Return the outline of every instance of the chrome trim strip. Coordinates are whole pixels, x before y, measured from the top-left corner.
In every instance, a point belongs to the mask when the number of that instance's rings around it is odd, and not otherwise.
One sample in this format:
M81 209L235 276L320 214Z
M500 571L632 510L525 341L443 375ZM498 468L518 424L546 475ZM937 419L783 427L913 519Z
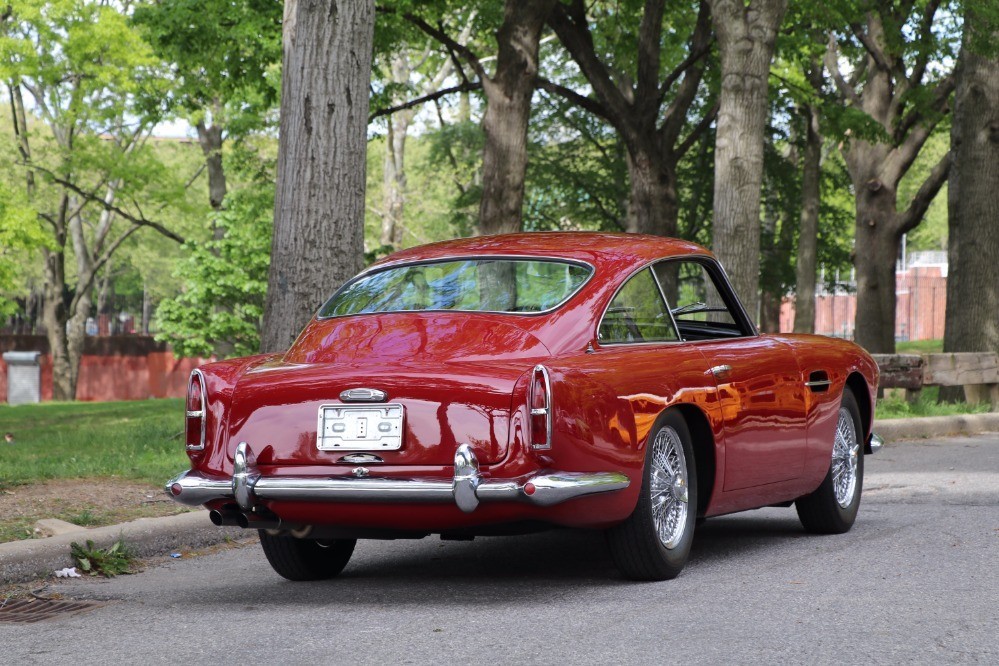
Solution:
M630 477L618 472L549 472L519 479L483 479L479 474L477 460L470 446L464 444L458 448L453 480L410 478L360 478L352 476L324 477L260 477L252 461L252 451L242 442L237 450L234 462L239 464L232 478L207 476L195 471L186 471L166 483L165 490L177 502L190 506L197 506L215 500L236 500L244 511L250 511L259 499L295 501L371 503L454 503L465 513L473 512L480 502L514 501L545 507L587 495L622 490L630 486ZM171 489L175 486L180 490L175 496Z
M195 418L200 416L201 420L200 437L200 445L186 445L186 450L191 451L199 451L204 450L206 442L207 402L206 391L206 387L203 373L198 368L191 371L189 382L197 375L201 398L201 404L202 408L199 412L195 410L186 410L186 418ZM186 437L186 422L185 424L185 439Z
M368 388L351 388L341 392L339 396L340 400L344 402L365 402L378 403L387 401L387 392L378 389Z
M373 464L382 463L385 461L380 457L374 454L362 453L356 453L343 456L337 460L337 464Z
M828 380L820 380L806 381L804 386L811 388L818 388L827 387L831 385L833 381L826 379Z

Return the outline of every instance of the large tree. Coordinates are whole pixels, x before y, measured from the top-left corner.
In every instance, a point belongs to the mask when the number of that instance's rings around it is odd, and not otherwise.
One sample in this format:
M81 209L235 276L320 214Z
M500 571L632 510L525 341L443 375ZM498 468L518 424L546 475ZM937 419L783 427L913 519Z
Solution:
M768 81L777 32L786 9L786 0L710 0L712 18L718 41L721 63L721 86L716 136L713 235L713 250L726 269L751 318L756 319L759 308L760 207L764 149L764 135L768 114Z
M440 25L434 26L422 14L407 13L405 18L442 44L449 52L462 59L473 71L485 97L486 107L482 122L485 137L482 166L482 182L479 212L479 233L494 234L520 231L523 224L523 208L528 150L527 139L532 100L536 86L541 32L556 0L505 0L502 20L496 32L496 66L491 74L486 68L486 59L446 33Z
M845 139L841 147L853 184L856 201L855 236L855 263L857 279L857 310L854 339L871 352L890 353L895 350L895 267L902 235L916 228L945 181L952 162L947 154L930 171L910 201L899 201L899 184L910 170L933 131L949 111L954 84L954 75L945 68L955 55L952 51L954 36L935 22L945 0L923 0L899 3L882 0L860 3L854 0L831 3L830 8L840 12L832 15L847 29L831 31L826 63L844 106Z
M543 89L559 95L607 121L616 130L627 150L627 163L630 185L625 227L630 232L666 235L676 235L678 216L677 165L714 118L714 108L701 109L699 121L688 124L688 116L694 113L711 40L707 3L700 3L681 8L666 19L666 0L647 0L636 16L629 15L626 7L603 8L607 15L589 18L584 0L573 0L567 4L558 4L549 21L593 92L593 97L581 95L568 86L546 79L539 83ZM601 23L623 22L635 18L636 29L618 36L618 43L611 37L602 34L602 50L593 36L594 31L601 31Z
M264 352L286 349L316 309L332 290L355 274L363 265L363 237L366 141L375 7L373 0L287 0L284 17L284 48L280 134L272 252L261 344Z
M6 83L20 168L23 172L24 197L48 237L42 249L44 279L42 317L53 359L53 397L57 400L74 400L87 319L93 302L93 288L99 274L126 240L142 227L150 227L179 242L182 237L145 215L140 201L168 206L171 192L152 191L168 177L146 143L159 114L136 101L164 93L157 59L120 13L109 5L83 0L22 0L8 4L0 36L0 79Z
M948 195L948 264L947 303L944 350L948 352L999 351L999 197L999 34L999 10L993 9L991 13L970 3L965 18L965 31L957 72L957 82L951 138L951 171Z
M194 127L205 159L210 202L215 211L222 208L228 185L222 157L226 139L239 140L248 133L265 126L269 118L269 112L276 102L278 70L281 54L281 32L282 4L279 0L232 0L225 2L206 2L202 0L161 0L136 7L133 18L155 50L171 66L173 78L168 104Z
M400 34L393 34L383 52L379 53L377 31L374 73L381 74L383 94L387 106L376 110L371 114L370 121L383 117L386 131L382 178L382 205L376 211L381 223L379 242L382 249L390 251L402 249L407 228L405 222L405 208L407 196L406 150L410 127L424 104L454 91L454 87L444 88L444 84L454 73L454 68L457 61L433 46L439 46L435 40L429 40L420 30L413 34L413 26L404 23L411 29ZM461 28L457 40L457 44L467 45L475 24L476 11L472 10L457 17ZM468 86L458 86L465 94Z

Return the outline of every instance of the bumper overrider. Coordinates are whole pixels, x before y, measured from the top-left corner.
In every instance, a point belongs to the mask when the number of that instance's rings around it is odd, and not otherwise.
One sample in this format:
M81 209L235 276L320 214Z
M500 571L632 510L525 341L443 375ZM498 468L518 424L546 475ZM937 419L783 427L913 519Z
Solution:
M630 480L625 474L613 472L543 472L520 479L485 479L480 476L478 462L469 444L460 445L455 454L453 479L449 481L437 479L410 478L346 477L264 477L257 470L254 456L248 444L243 442L236 448L232 477L206 475L193 470L184 472L167 482L165 490L176 502L195 507L216 500L234 500L244 512L252 511L260 500L367 503L453 503L463 512L472 513L480 502L517 501L544 507L587 495L622 490L629 486Z

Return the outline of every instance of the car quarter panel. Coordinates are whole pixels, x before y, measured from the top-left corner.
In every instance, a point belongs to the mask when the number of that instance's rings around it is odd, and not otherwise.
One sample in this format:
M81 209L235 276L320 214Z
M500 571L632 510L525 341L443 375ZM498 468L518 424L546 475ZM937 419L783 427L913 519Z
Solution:
M552 361L552 392L556 418L554 444L548 453L556 467L574 469L582 464L587 469L612 469L626 472L632 482L628 489L604 500L618 503L621 519L634 509L642 481L642 474L648 437L659 415L667 408L679 405L690 405L703 413L712 430L714 442L694 442L695 447L712 446L715 460L724 461L722 422L716 386L705 370L705 359L695 345L667 344L607 345L598 348L592 353Z

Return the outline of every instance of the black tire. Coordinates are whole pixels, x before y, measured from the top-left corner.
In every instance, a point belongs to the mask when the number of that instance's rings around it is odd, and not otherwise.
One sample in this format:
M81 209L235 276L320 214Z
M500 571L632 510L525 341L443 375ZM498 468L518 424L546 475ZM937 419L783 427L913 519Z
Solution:
M837 450L834 442L830 468L820 486L810 494L796 500L795 505L800 520L806 531L817 534L840 534L849 531L854 523L858 512L862 493L864 465L863 436L864 430L857 401L851 390L845 387L837 420L837 434L839 432L844 419L849 418L853 427L853 441L848 444L856 450L856 462L855 483L851 494L843 491L841 499L845 502L845 506L837 499L835 469Z
M345 568L355 548L356 539L345 539L321 541L313 539L301 539L291 536L273 535L264 530L259 530L260 542L265 555L272 568L281 576L292 581L309 581L330 579L338 575Z
M683 568L688 558L694 532L697 508L697 474L690 433L684 418L678 411L669 411L662 415L650 432L646 453L642 485L636 509L625 521L606 532L612 558L620 571L628 579L639 581L660 581L675 578ZM660 538L653 510L653 477L656 467L653 460L657 440L663 432L668 439L671 435L675 434L683 454L682 464L685 468L687 497L685 515L678 523L683 525L672 534L670 547ZM666 501L678 501L675 496Z

